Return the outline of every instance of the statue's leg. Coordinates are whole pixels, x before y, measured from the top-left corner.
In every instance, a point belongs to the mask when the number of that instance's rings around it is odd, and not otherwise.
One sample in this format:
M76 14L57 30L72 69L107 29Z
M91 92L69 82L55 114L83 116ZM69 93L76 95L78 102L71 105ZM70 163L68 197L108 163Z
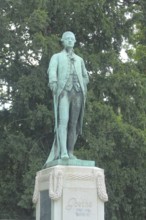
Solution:
M59 120L58 133L59 141L61 152L61 159L68 159L69 157L67 151L67 131L69 116L69 106L68 95L66 91L63 91L61 95L60 94L59 105L59 109L58 107L59 113Z
M68 138L67 142L68 154L71 159L77 158L73 155L74 147L74 146L76 142L78 134L77 133L77 129L76 131L78 121L82 106L83 98L82 92L77 92L74 90L73 89L72 101L71 99L70 108L69 120L68 129Z

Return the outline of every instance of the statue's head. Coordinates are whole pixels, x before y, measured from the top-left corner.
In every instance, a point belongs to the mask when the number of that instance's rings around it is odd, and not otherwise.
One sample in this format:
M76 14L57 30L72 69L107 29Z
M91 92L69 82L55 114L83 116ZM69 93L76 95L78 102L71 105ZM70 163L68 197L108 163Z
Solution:
M64 47L67 48L73 48L76 41L76 39L74 33L70 31L66 31L68 32L64 32L61 39L62 42Z

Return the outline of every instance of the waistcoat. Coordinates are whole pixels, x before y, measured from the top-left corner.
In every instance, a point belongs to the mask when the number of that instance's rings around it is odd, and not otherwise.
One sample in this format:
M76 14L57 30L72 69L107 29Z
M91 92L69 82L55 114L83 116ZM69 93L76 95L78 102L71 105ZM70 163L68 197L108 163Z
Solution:
M72 87L73 88L78 92L81 91L81 87L79 82L78 77L75 70L74 63L75 61L73 57L67 57L69 58L70 66L70 70L69 77L65 86L65 90L67 91L71 91Z

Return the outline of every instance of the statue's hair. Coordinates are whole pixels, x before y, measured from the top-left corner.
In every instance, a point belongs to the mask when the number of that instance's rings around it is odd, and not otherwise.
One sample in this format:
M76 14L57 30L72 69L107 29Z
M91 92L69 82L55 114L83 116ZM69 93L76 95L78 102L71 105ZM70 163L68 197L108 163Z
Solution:
M63 33L61 40L63 42L65 37L67 36L65 35L72 35L74 38L76 43L75 33L74 35L74 33L70 31L67 31Z

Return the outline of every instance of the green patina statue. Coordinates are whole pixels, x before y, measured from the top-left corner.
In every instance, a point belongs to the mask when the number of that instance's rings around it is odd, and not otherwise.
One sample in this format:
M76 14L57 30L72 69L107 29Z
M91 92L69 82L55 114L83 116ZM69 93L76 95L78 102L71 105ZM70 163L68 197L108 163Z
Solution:
M87 86L89 79L85 65L83 59L74 53L73 49L76 39L74 33L67 31L62 36L61 40L65 49L59 53L53 55L50 61L48 71L47 71L49 79L49 86L53 93L54 101L55 126L55 135L53 144L52 149L48 158L46 164L51 161L59 159L65 160L70 159L77 159L73 154L74 148L78 135L82 133L82 126L84 110L85 102L86 98Z

